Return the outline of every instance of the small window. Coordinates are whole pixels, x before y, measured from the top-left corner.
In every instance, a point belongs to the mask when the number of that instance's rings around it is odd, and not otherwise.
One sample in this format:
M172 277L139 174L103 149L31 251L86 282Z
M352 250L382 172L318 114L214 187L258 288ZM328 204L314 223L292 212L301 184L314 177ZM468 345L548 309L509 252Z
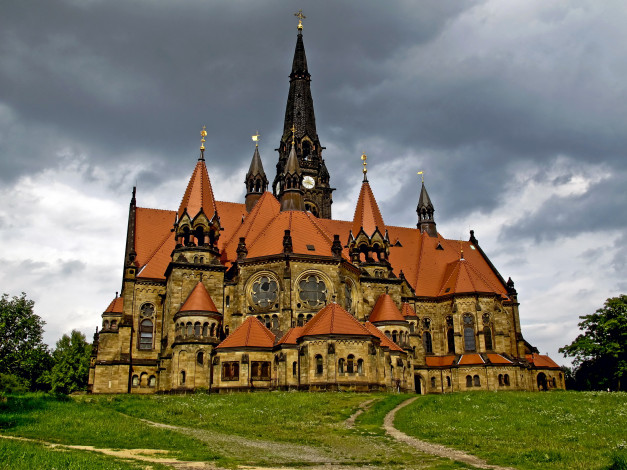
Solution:
M292 373L293 377L296 377L297 375L297 363L295 360L292 365Z
M306 246L309 251L315 251L315 246L310 244L307 244Z
M194 336L196 337L200 337L201 333L201 326L200 322L196 322L194 325Z
M359 374L363 374L363 359L358 359L357 364L357 373Z
M153 347L153 325L152 321L148 319L141 320L140 326L139 349L144 350L151 350Z
M499 386L503 386L504 384L504 379L503 374L499 374L498 377L498 382Z
M111 330L116 330L117 328L117 322L114 320L112 320L110 326Z
M433 353L433 348L431 332L425 331L423 334L423 341L426 354L427 353Z
M434 389L436 388L436 377L431 377L431 388Z
M492 335L490 327L486 326L484 329L484 334L485 346L486 350L492 350L493 348L492 339Z
M239 361L227 361L222 364L222 374L221 379L224 381L239 381Z
M451 353L455 353L455 345L454 330L451 326L447 331L447 340L448 352Z
M451 388L451 380L450 376L446 376L446 381L447 387Z
M315 356L316 368L316 374L320 375L321 374L323 373L323 359L321 355L317 355Z
M277 315L273 315L272 318L272 329L278 329L279 327L279 320Z
M186 380L186 374L185 370L181 370L180 373L180 384L183 385L185 384Z
M343 374L345 371L345 360L342 358L341 357L338 361L338 373Z
M225 301L226 307L230 307L230 297L231 296L227 295Z
M481 385L480 381L480 377L478 375L474 375L473 380L473 385L476 387L480 387Z
M202 335L203 337L207 337L209 333L209 325L208 323L204 323L203 326Z
M251 361L251 378L254 380L270 380L270 361Z
M304 326L304 316L303 314L299 314L297 318L297 326L301 327Z
M149 378L148 382L148 386L154 388L156 385L156 377L153 375L152 374Z
M350 375L350 373L354 373L354 357L353 355L349 355L347 358L347 371Z
M134 387L138 387L140 383L139 376L137 375L133 375L132 378L132 386Z
M471 376L469 375L467 375L466 378L466 386L468 387L472 387L473 385L473 381Z
M204 363L204 353L201 351L199 351L196 356L197 364L201 365L201 367Z
M510 379L508 374L505 374L503 378L503 379L505 386L510 386Z
M187 330L186 332L187 336L193 336L193 326L191 322L188 322L186 326L187 326Z

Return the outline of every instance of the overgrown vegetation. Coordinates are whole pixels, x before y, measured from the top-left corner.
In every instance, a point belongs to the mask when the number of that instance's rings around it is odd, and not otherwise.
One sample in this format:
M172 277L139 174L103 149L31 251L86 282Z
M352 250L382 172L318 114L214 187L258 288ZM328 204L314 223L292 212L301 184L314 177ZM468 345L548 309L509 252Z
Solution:
M461 449L486 459L491 463L513 466L518 469L627 469L624 464L627 459L627 393L587 392L563 392L541 393L511 392L475 392L446 395L422 397L396 414L396 427L409 435Z

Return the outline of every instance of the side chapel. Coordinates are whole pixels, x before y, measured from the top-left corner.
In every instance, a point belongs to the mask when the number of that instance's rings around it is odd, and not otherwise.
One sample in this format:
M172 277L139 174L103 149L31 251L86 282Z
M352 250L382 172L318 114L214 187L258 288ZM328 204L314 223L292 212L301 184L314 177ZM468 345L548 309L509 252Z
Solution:
M215 199L206 165L203 128L199 157L177 211L138 207L134 188L130 203L121 295L115 297L102 315L102 328L95 333L88 388L93 393L147 393L201 390L220 391L263 389L333 390L401 390L425 394L472 390L544 390L564 387L564 377L558 365L523 339L516 290L511 279L505 280L490 261L471 230L469 241L450 240L437 233L433 205L423 181L417 199L417 228L386 225L367 178L365 154L362 184L352 221L333 220L331 213L333 190L317 131L301 22L299 23L278 160L271 193L257 143L245 181L246 195L243 203L226 202Z

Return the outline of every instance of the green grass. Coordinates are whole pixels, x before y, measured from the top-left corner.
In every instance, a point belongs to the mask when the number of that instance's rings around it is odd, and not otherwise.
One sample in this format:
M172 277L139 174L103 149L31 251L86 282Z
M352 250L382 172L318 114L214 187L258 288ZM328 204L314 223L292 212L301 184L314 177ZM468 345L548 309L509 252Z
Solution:
M496 393L492 392L477 392L423 397L397 413L395 424L397 428L410 435L429 441L448 445L482 457L494 464L510 465L522 470L549 469L625 469L627 442L627 393L580 392L527 393L521 392Z
M146 463L122 460L88 451L70 450L57 448L53 449L37 443L0 439L0 470L29 470L33 469L44 470L54 470L58 469L71 470L135 470L146 469ZM152 469L157 470L169 468L158 464L151 464Z

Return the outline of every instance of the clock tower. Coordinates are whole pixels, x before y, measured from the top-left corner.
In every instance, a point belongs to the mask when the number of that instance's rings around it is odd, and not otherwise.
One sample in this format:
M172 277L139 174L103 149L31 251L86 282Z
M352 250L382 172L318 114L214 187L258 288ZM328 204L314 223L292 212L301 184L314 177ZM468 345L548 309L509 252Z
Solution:
M302 32L302 21L305 17L300 10L296 15L299 19L297 40L290 77L290 85L284 121L284 130L278 150L279 154L276 177L273 182L273 193L278 196L280 190L279 185L283 178L286 164L292 147L292 127L294 127L294 147L302 175L302 187L305 209L318 217L330 219L331 215L332 193L334 189L330 187L330 176L321 153L325 148L321 146L316 129L313 101L310 88L311 77L308 71Z

